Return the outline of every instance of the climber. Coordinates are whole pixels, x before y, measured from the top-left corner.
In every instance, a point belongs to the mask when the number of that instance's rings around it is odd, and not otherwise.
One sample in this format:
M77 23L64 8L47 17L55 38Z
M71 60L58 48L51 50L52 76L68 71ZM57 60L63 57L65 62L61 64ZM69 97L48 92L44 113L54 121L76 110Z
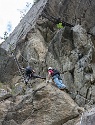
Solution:
M70 92L69 91L66 87L64 83L62 81L62 77L61 79L60 74L58 70L54 69L51 67L49 67L48 70L48 77L47 84L49 81L51 76L53 80L57 86L60 90L66 90L66 92Z
M25 83L27 86L29 79L36 78L47 79L44 77L42 77L35 74L35 70L32 69L31 66L27 66L25 69Z

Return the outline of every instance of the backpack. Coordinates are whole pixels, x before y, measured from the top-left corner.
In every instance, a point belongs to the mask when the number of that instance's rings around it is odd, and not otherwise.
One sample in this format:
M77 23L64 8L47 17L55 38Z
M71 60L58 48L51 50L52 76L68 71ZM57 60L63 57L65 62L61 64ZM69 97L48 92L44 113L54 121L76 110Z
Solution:
M57 74L60 76L60 72L56 69L52 69L53 73L52 72L52 77Z

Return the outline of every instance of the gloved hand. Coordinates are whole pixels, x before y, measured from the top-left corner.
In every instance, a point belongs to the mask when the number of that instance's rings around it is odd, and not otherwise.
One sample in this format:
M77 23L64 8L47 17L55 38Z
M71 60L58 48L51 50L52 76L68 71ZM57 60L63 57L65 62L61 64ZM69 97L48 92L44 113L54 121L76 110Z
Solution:
M46 83L49 83L49 80L46 80Z

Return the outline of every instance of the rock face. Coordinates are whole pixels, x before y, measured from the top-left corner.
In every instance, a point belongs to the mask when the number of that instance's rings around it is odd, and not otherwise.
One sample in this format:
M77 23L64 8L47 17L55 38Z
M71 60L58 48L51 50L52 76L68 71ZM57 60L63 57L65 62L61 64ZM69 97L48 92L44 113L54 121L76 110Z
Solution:
M81 122L82 124L83 125L88 124L88 123L92 125L94 125L95 123L95 109L93 107L90 111L86 112L85 113ZM86 113L87 113L87 114L86 115ZM90 121L90 119L91 119L91 120Z
M79 108L76 103L72 100L70 96L63 91L60 91L58 88L51 84L52 85L47 85L46 87L42 87L46 85L45 84L43 81L40 85L36 84L34 84L35 86L35 90L38 90L38 88L42 88L33 95L31 90L32 89L28 90L28 94L24 96L17 96L14 103L10 105L10 107L3 122L1 123L5 124L10 122L8 121L14 121L18 124L23 125L56 125L60 125L70 120L75 118L80 115L79 114L78 108ZM7 104L3 102L2 106ZM31 91L30 93L29 95L29 91Z
M80 24L84 26L84 28L85 26L87 30L92 30L94 34L94 28L93 28L95 24L94 21L95 23L94 12L93 14L95 7L95 1L93 0L92 1L86 0L80 0L82 1L76 0L70 0L72 1L66 0L60 0L62 1L58 0L57 1L55 0L49 0L49 5L51 6L49 6L52 13L55 17L60 17L66 21L75 25L76 24Z
M72 0L74 1L62 0L63 1L55 0L41 0L34 5L27 14L20 22L8 39L0 45L0 81L9 83L13 85L20 82L23 84L20 80L21 76L19 76L18 67L15 62L14 57L11 53L14 52L18 61L22 67L26 67L28 64L32 66L39 75L46 76L47 74L47 68L50 66L56 68L62 72L61 76L64 82L68 88L72 93L71 95L72 99L66 93L59 90L55 87L49 85L37 92L33 98L33 91L34 90L30 89L30 93L24 97L21 94L22 99L17 96L14 105L14 109L10 104L10 109L4 117L2 124L6 124L33 125L67 125L69 124L74 125L78 125L77 119L79 115L79 106L84 106L90 104L95 104L95 94L94 90L95 86L95 63L94 50L95 52L94 45L95 45L93 36L87 33L88 31L94 34L94 24L95 20L93 14L95 4L94 0L91 1L87 0L78 1ZM53 16L56 18L61 17L65 21L74 25L74 27L65 27L61 29L57 29L55 24L48 19L42 16L44 14ZM33 79L34 86L32 86L33 89L39 85L46 85L46 83L42 81L37 79L37 81ZM66 72L63 74L64 70ZM93 117L92 120L93 123Z

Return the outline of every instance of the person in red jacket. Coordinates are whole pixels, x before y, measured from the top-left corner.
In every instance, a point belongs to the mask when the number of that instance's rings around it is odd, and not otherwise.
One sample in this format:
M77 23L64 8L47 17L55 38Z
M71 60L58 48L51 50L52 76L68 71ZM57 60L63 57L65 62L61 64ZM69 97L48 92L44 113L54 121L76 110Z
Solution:
M48 78L47 82L49 82L51 76L53 80L59 89L64 89L62 90L66 89L66 87L62 80L62 79L58 70L54 69L51 67L49 67L48 70Z

